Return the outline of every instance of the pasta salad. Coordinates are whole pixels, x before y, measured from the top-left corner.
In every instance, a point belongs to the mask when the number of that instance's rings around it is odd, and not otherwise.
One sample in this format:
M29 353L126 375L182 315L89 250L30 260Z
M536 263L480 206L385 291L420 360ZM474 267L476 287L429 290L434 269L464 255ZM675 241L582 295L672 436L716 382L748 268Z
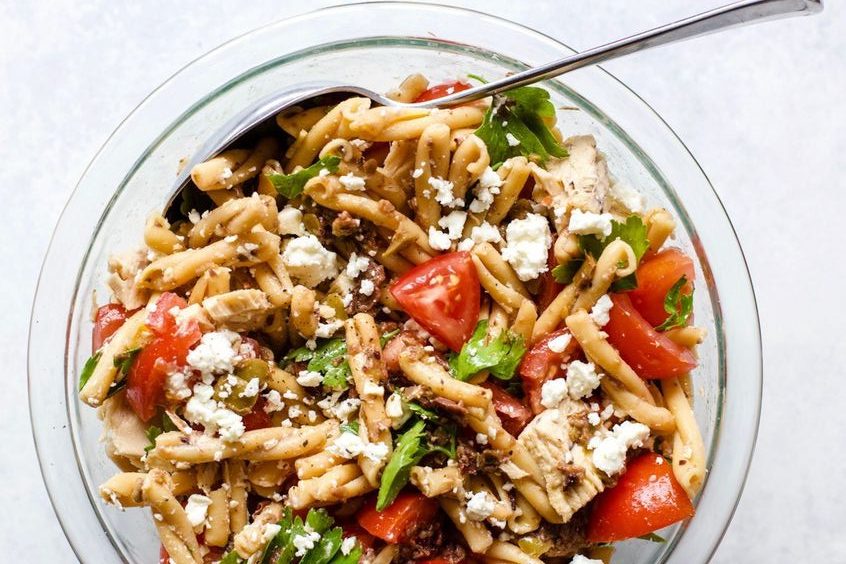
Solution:
M611 563L614 541L638 537L660 543L656 531L694 515L693 501L705 477L704 445L693 413L690 375L704 331L692 325L694 266L682 251L666 244L676 225L668 210L648 207L641 193L612 177L592 135L563 136L548 91L523 86L489 100L448 109L383 108L356 97L287 110L276 117L277 132L199 163L191 170L192 186L170 213L150 216L143 230L143 248L112 257L108 265L111 296L95 313L91 357L81 369L79 398L99 411L106 451L120 471L99 488L104 501L120 508L146 507L161 540L161 562L188 563L314 564ZM462 80L431 86L417 73L388 95L403 103L433 99L470 86Z

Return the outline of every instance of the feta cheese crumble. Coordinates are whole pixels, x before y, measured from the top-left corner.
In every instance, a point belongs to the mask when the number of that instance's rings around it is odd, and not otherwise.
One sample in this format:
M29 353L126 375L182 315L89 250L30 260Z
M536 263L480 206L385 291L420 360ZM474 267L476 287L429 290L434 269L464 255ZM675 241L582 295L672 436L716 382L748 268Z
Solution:
M605 238L611 234L612 226L611 222L613 218L610 214L606 213L598 214L591 212L584 212L578 209L573 209L569 220L568 229L571 233L585 235L600 235Z
M574 555L571 561L571 564L604 564L602 560L594 559L589 558L582 555Z
M547 343L549 350L556 353L560 353L564 352L571 341L572 337L570 333L565 333L554 338Z
M503 181L495 171L491 168L487 167L480 177L476 186L473 191L475 198L470 204L469 208L472 213L480 213L489 209L494 200L494 196L500 193L500 188Z
M205 380L210 374L221 373L231 373L236 365L241 359L237 352L235 345L240 342L240 336L232 331L224 329L219 331L209 332L202 335L200 342L194 349L189 352L186 358L188 365L202 373Z
M328 278L333 278L338 275L337 256L334 252L328 251L314 235L308 234L291 240L286 246L282 254L282 260L291 275L304 285L311 287L316 286Z
M542 386L541 393L541 405L548 409L554 409L558 407L564 399L568 398L568 390L567 381L563 377L546 381Z
M481 225L475 226L471 229L470 237L461 241L458 246L458 250L471 250L476 244L480 244L485 242L494 243L502 242L502 238L499 229L487 222L483 222Z
M514 147L520 145L520 142L512 133L508 132L505 137L509 146Z
M351 551L355 548L357 541L356 537L350 536L351 537L346 537L343 541L341 545L340 550L343 555L349 555Z
M359 290L362 295L367 296L371 296L375 290L375 286L373 280L366 279L361 282Z
M353 279L357 278L358 276L368 268L370 262L369 258L358 256L354 251L350 256L349 260L345 269L346 274Z
M493 513L495 506L495 502L487 492L467 492L468 499L465 512L467 517L474 521L481 521L487 518Z
M608 195L611 200L629 212L634 213L642 213L645 208L645 197L633 188L627 185L615 181L610 187Z
M428 179L428 183L435 191L435 200L444 207L456 207L461 206L464 204L463 200L454 196L453 191L453 183L438 177L431 177Z
M595 371L595 365L591 362L584 362L576 360L567 365L567 383L570 397L574 399L580 399L589 396L599 385L602 376Z
M609 434L596 443L593 439L589 445L593 444L592 463L599 469L611 476L620 472L625 466L626 453L629 448L641 447L650 435L649 428L643 424L630 421L626 421L615 426Z
M590 316L595 323L600 327L605 326L610 320L610 311L613 307L613 303L609 296L606 294L599 298L591 310Z
M430 226L428 234L429 244L434 250L445 251L450 249L451 245L451 241L448 235L441 231L437 230L434 226Z
M185 511L189 521L193 527L197 527L203 524L206 519L208 508L212 502L210 498L204 495L196 494L192 494L188 499L185 507Z
M360 191L366 190L365 179L357 176L351 172L343 176L339 177L340 184L349 190Z
M530 213L523 219L511 221L506 228L506 237L507 245L502 251L502 256L514 269L519 279L523 281L535 279L542 273L547 271L548 250L551 244L551 235L547 218L538 214Z
M317 532L306 530L305 534L301 535L295 535L292 539L292 543L296 549L295 556L300 557L304 556L307 552L313 548L322 536Z
M323 376L319 372L306 370L301 370L296 378L297 383L305 387L315 387L320 385L323 380Z

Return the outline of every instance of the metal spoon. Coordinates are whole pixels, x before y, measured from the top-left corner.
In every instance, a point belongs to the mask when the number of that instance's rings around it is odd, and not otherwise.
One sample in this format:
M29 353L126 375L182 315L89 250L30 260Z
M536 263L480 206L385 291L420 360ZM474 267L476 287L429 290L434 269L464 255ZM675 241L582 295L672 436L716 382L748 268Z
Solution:
M177 180L174 192L165 207L165 216L190 181L190 171L193 166L216 155L274 119L278 113L290 107L301 104L319 96L336 95L354 95L366 97L383 106L428 108L453 106L481 99L514 88L558 76L567 72L654 47L752 23L799 15L808 15L820 12L823 8L822 0L742 0L573 55L556 61L434 100L413 104L396 102L366 88L330 82L301 83L261 99L231 119L210 138L184 168Z

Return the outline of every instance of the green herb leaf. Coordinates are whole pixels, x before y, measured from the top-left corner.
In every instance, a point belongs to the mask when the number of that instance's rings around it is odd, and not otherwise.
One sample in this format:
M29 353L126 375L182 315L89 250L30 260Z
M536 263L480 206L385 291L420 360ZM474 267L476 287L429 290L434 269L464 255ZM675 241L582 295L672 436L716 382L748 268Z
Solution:
M141 347L137 347L123 352L115 356L113 362L115 367L119 368L119 374L122 378L127 375L140 351L141 351Z
M427 421L436 421L441 419L440 415L435 412L425 408L416 403L408 402L407 401L406 405L410 411L416 415L420 418Z
M240 564L244 562L237 553L237 552L233 550L225 555L221 560L219 564Z
M341 433L348 432L353 434L358 435L359 431L359 421L355 420L348 423L341 424L340 429Z
M156 439L163 431L160 427L156 426L151 426L144 432L150 444L145 447L143 451L148 452L155 447L155 443Z
M512 378L516 369L526 350L523 338L509 331L503 331L493 340L486 344L488 325L488 320L484 319L478 323L471 338L465 343L458 355L453 355L449 360L450 367L455 378L464 381L483 370L488 369L493 376L503 380L508 380Z
M546 90L536 87L520 87L493 97L491 106L486 113L481 126L474 133L485 142L490 156L491 163L498 164L514 156L535 156L543 162L551 156L566 158L567 152L558 142L542 119L555 116L555 109Z
M91 356L85 363L80 376L79 385L80 392L92 375L101 356L101 352L99 351Z
M293 198L301 194L307 181L319 175L320 171L325 169L332 173L337 172L340 161L340 157L334 156L328 156L322 158L310 166L290 174L269 174L267 176L276 189L278 193L289 199Z
M564 264L560 264L553 269L551 273L556 282L560 284L567 285L571 283L576 273L580 269L584 262L584 258L575 258Z
M293 517L291 507L285 507L283 513L282 517L278 523L280 530L277 534L266 546L260 560L261 564L275 564L286 559L289 563L293 558L294 552L294 548L291 541L291 531L293 524Z
M419 462L428 451L422 444L424 434L425 422L421 420L416 422L411 428L397 438L394 450L383 472L378 493L376 507L377 511L381 511L390 506L400 491L408 482L411 468Z
M673 328L686 326L693 309L693 293L687 294L680 293L687 283L687 278L683 275L667 292L664 302L664 308L668 315L667 319L655 329L659 331L665 331Z
M475 80L483 84L487 84L488 82L486 79L479 75L477 74L469 73L465 76L470 79Z
M328 564L339 551L343 540L343 530L339 527L335 527L322 535L320 541L302 557L300 564Z
M648 248L647 229L640 216L632 215L627 218L625 222L611 221L612 227L610 235L601 239L594 235L579 235L579 243L584 252L598 259L604 249L612 242L619 239L630 245L638 261L640 260ZM637 277L633 274L617 280L611 286L611 291L618 292L637 288Z
M346 556L339 552L329 564L358 564L363 555L362 548L357 542L353 549Z
M667 540L653 532L637 537L637 538L648 541L658 543L665 543Z

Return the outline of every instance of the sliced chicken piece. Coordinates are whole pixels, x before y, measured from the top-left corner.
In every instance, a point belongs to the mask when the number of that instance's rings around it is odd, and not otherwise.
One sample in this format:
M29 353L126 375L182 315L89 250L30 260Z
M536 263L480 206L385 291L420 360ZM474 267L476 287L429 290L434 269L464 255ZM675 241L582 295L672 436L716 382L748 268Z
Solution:
M533 419L520 435L518 441L529 453L541 469L545 479L545 488L551 504L566 524L576 512L583 507L595 496L605 488L597 469L593 465L588 454L581 445L574 444L573 440L579 433L571 426L570 418L586 417L586 411L582 402L571 401L564 404L559 408L546 410Z
M569 207L600 214L604 210L606 197L609 189L609 178L606 161L603 155L597 150L595 138L589 135L571 137L565 140L565 145L569 155L566 159L550 160L548 167L551 174L561 180L568 198Z
M103 422L103 431L100 439L105 445L106 453L121 469L130 470L143 467L141 459L145 454L145 448L150 444L146 434L147 427L126 402L123 393L119 393L113 397L106 399L98 411L98 415Z
M108 267L110 274L107 280L107 284L110 288L115 298L128 310L134 310L147 304L150 293L150 289L139 287L136 283L137 274L146 267L150 262L147 257L147 251L142 249L126 253L110 256Z
M222 325L229 329L239 332L258 329L265 324L267 316L273 311L274 307L264 292L257 289L241 289L209 297L203 300L202 305L216 325Z

